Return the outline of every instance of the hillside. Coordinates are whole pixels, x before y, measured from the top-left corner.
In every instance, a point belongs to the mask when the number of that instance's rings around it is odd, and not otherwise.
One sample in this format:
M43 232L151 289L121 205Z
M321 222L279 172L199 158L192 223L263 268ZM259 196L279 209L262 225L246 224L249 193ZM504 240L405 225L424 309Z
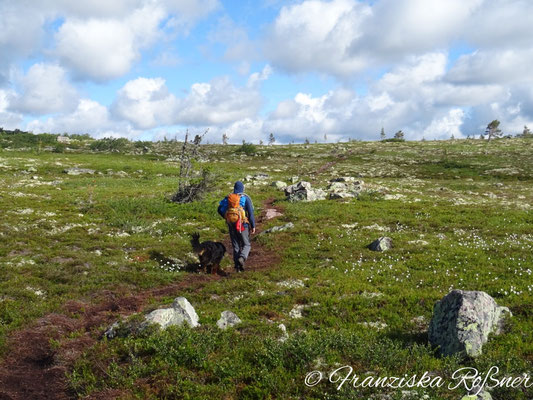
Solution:
M0 398L61 398L324 399L401 398L460 399L467 390L442 388L396 390L342 386L324 381L312 387L303 382L307 373L317 370L326 373L348 364L358 376L399 376L428 373L449 379L458 368L471 367L484 372L497 365L502 376L519 376L532 370L533 354L533 251L533 139L427 141L423 142L357 142L330 144L258 146L247 152L234 145L201 145L196 168L208 167L216 175L215 185L202 200L182 205L168 200L178 186L180 142L138 143L110 141L103 144L79 136L72 145L25 143L16 146L4 138L0 150L0 345L3 363L0 369ZM491 337L479 358L442 357L429 345L427 331L434 304L452 289L484 291L513 313L503 334ZM193 271L198 259L191 253L190 234L199 230L202 240L223 241L230 250L225 222L216 213L218 202L231 191L235 180L243 180L261 222L252 243L252 253L244 274L235 274L229 256L221 263L228 276L210 275ZM152 329L109 340L101 336L114 321L170 305L179 295L188 299L199 315L200 328L172 327L165 330ZM271 182L310 182L313 188L328 189L331 179L350 176L365 183L356 197L291 203ZM524 399L532 397L531 389L498 387L491 392L494 399ZM224 309L234 311L243 323L223 331L215 325ZM367 246L382 235L392 238L394 248L383 252L372 252ZM266 229L291 223L293 228L261 234ZM276 209L280 215L268 220L265 216L266 209ZM73 176L64 172L72 168L86 169Z

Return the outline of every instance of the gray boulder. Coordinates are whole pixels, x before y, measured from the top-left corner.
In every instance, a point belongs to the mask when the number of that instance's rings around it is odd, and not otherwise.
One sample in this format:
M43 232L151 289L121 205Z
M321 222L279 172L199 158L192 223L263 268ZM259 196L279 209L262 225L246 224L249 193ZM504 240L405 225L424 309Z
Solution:
M242 322L240 318L234 313L231 311L224 311L222 312L221 313L221 318L217 321L217 325L220 329L224 330L228 328L228 327L232 327L241 323Z
M368 246L369 249L373 251L384 251L388 250L392 248L392 239L388 237L380 237L370 244Z
M142 322L114 322L103 335L110 339L119 336L127 336L133 333L137 333L143 331L150 325L158 325L162 330L174 325L180 326L186 323L192 328L199 326L197 313L193 307L185 297L178 297L173 302L172 307L157 309L147 314Z
M494 299L486 293L481 291L471 291L453 290L442 299L435 304L434 310L428 333L430 343L434 346L438 346L442 355L450 355L458 353L472 357L476 357L482 354L482 346L488 341L489 333L500 334L502 330L505 318L512 315L508 308L498 306Z
M144 324L154 324L158 325L163 329L173 325L177 325L180 326L186 323L193 328L199 326L198 320L199 320L198 316L194 308L185 297L179 297L174 300L171 308L167 308L157 309L146 315Z

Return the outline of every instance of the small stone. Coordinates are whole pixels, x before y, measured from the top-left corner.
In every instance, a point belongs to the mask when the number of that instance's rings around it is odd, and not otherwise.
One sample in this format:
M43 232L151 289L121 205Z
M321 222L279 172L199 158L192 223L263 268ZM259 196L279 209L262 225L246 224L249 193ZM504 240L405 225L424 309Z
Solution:
M231 311L223 311L221 314L221 318L217 321L217 325L219 328L224 330L228 328L228 327L232 327L242 322L241 320L236 314Z
M388 237L380 237L370 244L368 246L369 249L373 251L384 251L388 250L392 248L392 239Z

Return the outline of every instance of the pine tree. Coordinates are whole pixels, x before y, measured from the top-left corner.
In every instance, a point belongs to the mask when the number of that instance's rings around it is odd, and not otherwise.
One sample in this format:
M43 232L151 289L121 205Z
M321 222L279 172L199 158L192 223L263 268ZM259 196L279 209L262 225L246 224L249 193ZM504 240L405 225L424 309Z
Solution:
M395 133L394 138L400 140L404 140L404 134L402 130L399 130L399 131Z
M222 137L222 141L223 145L227 145L228 144L228 140L229 138L227 134L225 132Z
M493 138L501 137L504 133L499 129L500 121L496 120L494 120L488 124L485 133L486 133L488 137L488 141L489 141Z
M380 140L383 141L386 139L386 135L383 126L381 129L380 136Z
M276 140L273 134L274 133L270 133L268 143L270 145L272 145Z

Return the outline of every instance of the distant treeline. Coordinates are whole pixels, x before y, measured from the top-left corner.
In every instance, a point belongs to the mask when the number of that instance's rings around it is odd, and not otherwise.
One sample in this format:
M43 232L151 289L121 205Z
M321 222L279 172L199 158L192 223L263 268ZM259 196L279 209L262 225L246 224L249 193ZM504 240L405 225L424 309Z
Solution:
M42 149L47 148L57 152L62 152L68 147L72 149L88 148L94 151L119 152L134 150L148 151L154 143L150 141L137 141L133 142L125 138L113 138L93 139L89 134L53 134L47 133L35 134L17 129L13 130L7 130L0 127L0 148L14 148L18 149L25 148L31 148ZM58 137L68 138L68 141L58 141Z

